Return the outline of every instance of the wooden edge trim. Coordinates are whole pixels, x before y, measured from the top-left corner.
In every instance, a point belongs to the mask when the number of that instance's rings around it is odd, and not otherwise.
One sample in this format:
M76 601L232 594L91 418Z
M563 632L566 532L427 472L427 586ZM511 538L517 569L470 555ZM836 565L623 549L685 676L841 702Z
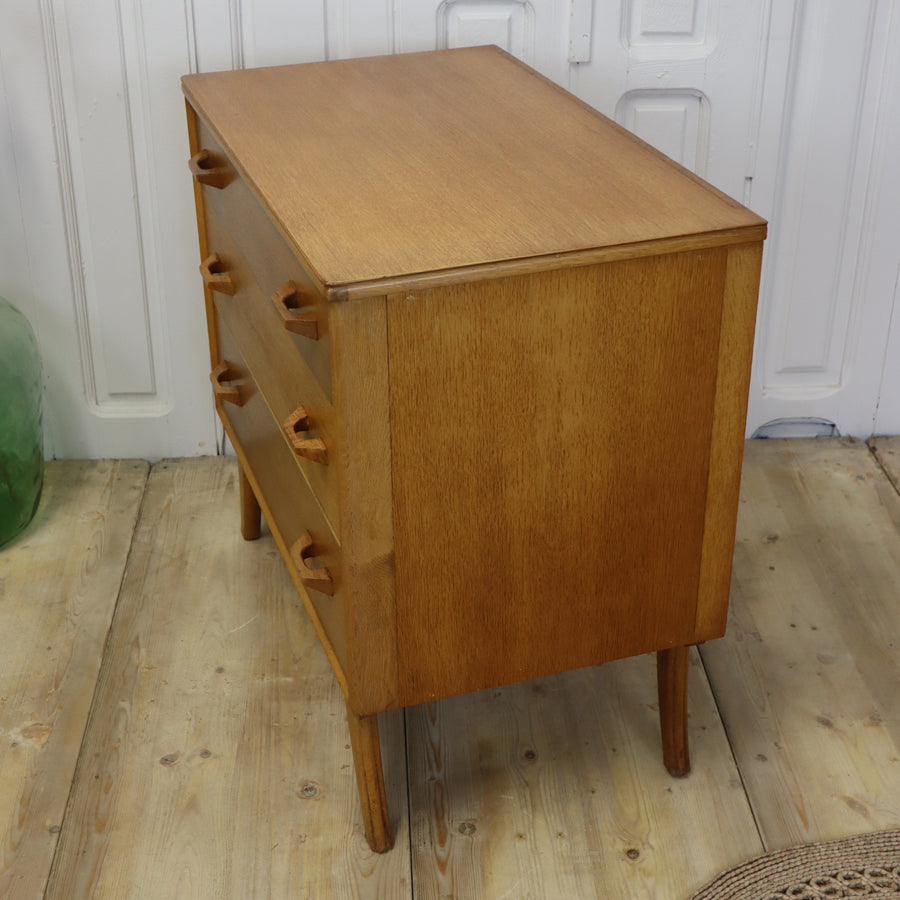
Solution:
M325 286L325 296L330 302L358 299L403 291L422 290L449 285L531 274L545 270L573 268L601 263L725 246L749 244L764 241L768 227L763 225L627 244L496 262L480 265L426 272L376 280Z
M192 178L200 255L200 259L204 260L209 256L209 252L204 201L202 191L202 185ZM218 341L212 293L204 281L203 289L204 293L207 328L211 367L215 367L219 361ZM185 104L189 142L189 151L192 157L201 149L199 145L199 133L196 114L190 103L186 100Z
M340 487L341 557L347 651L348 705L360 717L401 706L394 556L394 534L388 357L388 320L387 297L370 298L355 306L340 304L328 310L331 336L334 408L343 412L334 419L336 432L332 461Z
M348 688L346 675L335 650L327 634L295 566L289 548L282 535L267 503L259 484L251 470L238 438L227 416L227 412L219 408L220 418L246 478L250 485L281 554L287 565L287 569L313 625L319 640L324 650L344 696L348 697Z
M752 354L747 348L752 346L756 322L759 280L762 256L762 242L756 242L730 248L727 260L714 414L698 594L694 633L697 642L721 637L725 632L727 617L727 603L720 602L729 595L735 536Z

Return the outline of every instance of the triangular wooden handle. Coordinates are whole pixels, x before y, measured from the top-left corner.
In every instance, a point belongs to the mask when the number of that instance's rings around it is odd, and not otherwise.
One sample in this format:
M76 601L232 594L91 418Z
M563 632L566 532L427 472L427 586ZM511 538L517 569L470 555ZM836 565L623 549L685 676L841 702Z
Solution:
M288 281L273 293L272 299L282 318L284 328L290 332L314 340L319 340L318 313L315 307L301 307L301 292L295 282Z
M282 422L282 427L290 442L295 454L324 465L328 465L328 454L326 445L321 438L312 438L303 436L309 432L309 422L307 410L301 404Z
M224 402L228 402L240 407L245 401L237 384L225 384L233 379L229 363L223 360L210 372L210 380L213 386L215 398Z
M236 292L236 286L232 280L231 275L227 272L217 272L213 271L214 267L221 265L221 260L217 253L213 253L204 259L200 264L199 268L205 284L210 290L229 295L234 295Z
M194 180L201 184L218 189L226 188L231 179L231 170L226 166L217 166L213 164L211 154L206 149L201 149L189 159L189 167Z
M290 556L300 575L301 583L308 588L330 596L334 596L334 584L328 568L311 568L307 563L306 558L315 556L312 535L307 530L295 542L290 549Z

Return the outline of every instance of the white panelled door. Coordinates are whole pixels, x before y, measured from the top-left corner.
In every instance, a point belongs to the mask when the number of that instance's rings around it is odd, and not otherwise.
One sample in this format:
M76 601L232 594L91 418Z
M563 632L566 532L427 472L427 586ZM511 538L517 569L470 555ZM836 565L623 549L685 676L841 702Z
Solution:
M663 152L740 201L747 202L753 162L752 155L761 52L764 45L767 4L756 0L625 0L621 3L595 2L592 35L588 59L573 68L571 90Z
M498 45L559 83L566 86L568 78L567 45L569 33L569 4L544 0L426 0L402 0L394 6L397 12L395 51L400 52L493 44Z
M900 433L900 331L897 324L897 281L900 270L900 20L900 5L894 0L815 0L778 0L773 4L753 205L772 222L767 243L749 410L750 425L809 416L833 422L842 434Z
M767 250L750 411L750 428L777 416L822 415L852 433L870 433L879 396L884 397L879 422L885 430L900 431L900 364L884 363L887 346L900 353L900 325L891 321L898 262L896 152L900 43L896 0L616 0L95 0L3 0L0 8L0 292L22 308L35 324L45 364L47 452L61 456L169 456L215 452L216 432L207 377L207 356L180 75L188 72L497 43L774 222Z
M215 452L215 432L207 382L208 357L203 351L206 329L198 302L197 241L191 233L191 182L185 174L184 106L177 85L190 60L184 4L107 0L85 3L75 0L6 0L0 7L0 75L9 137L0 160L4 201L0 215L17 240L0 248L0 290L29 316L37 331L45 372L45 425L47 454L74 457L182 455Z

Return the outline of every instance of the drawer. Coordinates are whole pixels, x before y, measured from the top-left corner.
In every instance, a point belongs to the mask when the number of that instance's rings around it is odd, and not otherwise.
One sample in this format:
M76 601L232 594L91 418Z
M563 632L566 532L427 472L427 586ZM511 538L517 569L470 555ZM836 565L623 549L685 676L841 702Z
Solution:
M231 294L214 291L213 296L218 320L224 321L267 404L276 423L282 426L283 440L292 447L296 461L320 502L335 532L340 533L337 475L334 454L334 408L318 380L281 325L281 318L270 299L262 294L231 234L213 210L207 210L206 219L208 244L219 260L216 271L229 277Z
M312 492L295 463L292 454L260 393L227 325L219 321L220 366L225 366L216 391L216 409L257 492L257 497L295 583L304 587L305 605L329 643L343 672L347 661L340 546ZM321 575L322 568L330 575L330 586Z
M219 173L210 184L201 184L207 218L212 211L226 225L245 260L249 271L267 301L291 281L297 288L296 300L288 301L302 308L304 318L314 321L318 335L316 339L287 331L283 317L270 300L269 316L285 342L295 347L313 373L325 395L331 400L331 364L328 325L327 303L296 254L267 213L259 199L235 168L207 125L198 116L197 121L200 152L206 154L202 164L207 173L211 170ZM208 235L209 252L217 252L212 237ZM197 165L192 159L192 168L196 173Z

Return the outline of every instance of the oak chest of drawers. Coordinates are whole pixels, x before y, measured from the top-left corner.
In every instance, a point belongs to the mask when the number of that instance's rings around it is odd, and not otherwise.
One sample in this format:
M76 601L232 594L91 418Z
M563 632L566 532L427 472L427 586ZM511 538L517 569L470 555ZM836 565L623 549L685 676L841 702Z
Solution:
M724 633L764 222L498 49L478 48L185 77L216 406L241 462L243 536L258 536L262 509L345 694L367 836L378 851L392 844L378 748L377 714L386 710L652 651L658 655L664 759L672 773L687 771L685 686L688 646Z

